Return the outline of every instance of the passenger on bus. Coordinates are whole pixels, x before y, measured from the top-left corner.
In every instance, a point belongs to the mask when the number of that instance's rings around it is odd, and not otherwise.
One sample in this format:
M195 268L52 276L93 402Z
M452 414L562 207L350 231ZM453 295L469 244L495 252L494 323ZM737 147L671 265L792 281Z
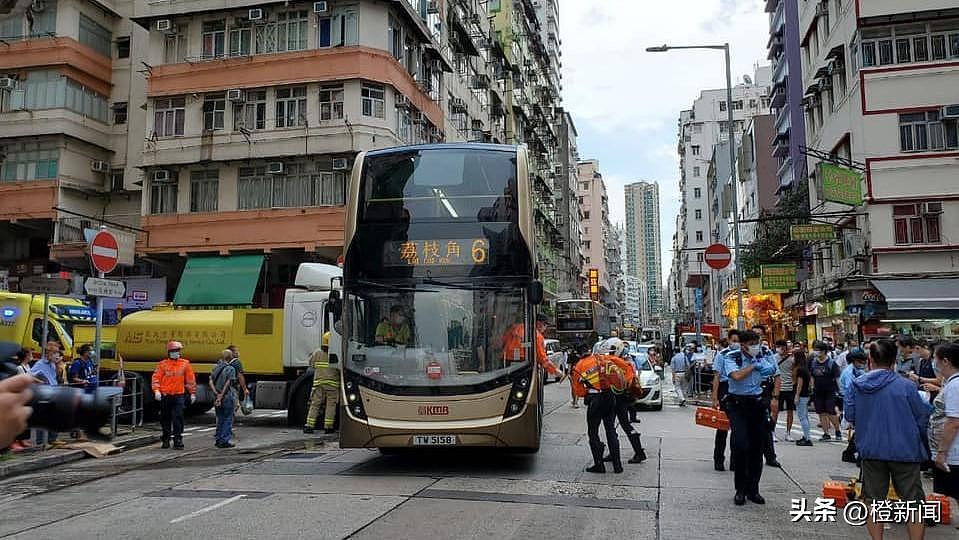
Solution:
M390 310L389 318L384 318L377 326L375 330L375 343L379 345L402 346L409 345L411 340L411 331L403 307L395 304Z
M512 325L502 337L502 354L504 363L526 361L526 354L524 345L525 339L525 325L520 321ZM536 361L541 366L552 376L560 375L560 371L548 358L546 350L544 333L548 324L549 319L546 315L540 314L536 316Z

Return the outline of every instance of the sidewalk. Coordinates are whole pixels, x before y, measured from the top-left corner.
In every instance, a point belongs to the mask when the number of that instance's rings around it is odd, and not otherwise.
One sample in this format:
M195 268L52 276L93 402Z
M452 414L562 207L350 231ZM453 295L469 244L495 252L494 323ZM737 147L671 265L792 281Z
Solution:
M0 478L12 477L30 472L84 459L88 456L87 452L79 449L58 448L41 451L32 451L9 454L10 458L0 461ZM141 427L132 433L122 434L112 441L102 441L118 448L109 455L115 455L129 450L149 445L159 441L160 433L147 427Z

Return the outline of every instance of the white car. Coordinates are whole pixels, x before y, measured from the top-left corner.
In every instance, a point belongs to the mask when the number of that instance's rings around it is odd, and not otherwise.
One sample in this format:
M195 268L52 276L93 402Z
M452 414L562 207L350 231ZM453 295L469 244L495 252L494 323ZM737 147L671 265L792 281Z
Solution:
M662 410L664 401L663 392L663 384L661 376L662 368L658 367L653 367L650 363L646 352L631 352L629 354L635 366L640 379L642 386L650 390L644 398L635 402L638 406L655 410Z
M559 381L563 374L567 372L568 368L568 356L566 351L562 349L558 340L552 339L545 339L545 346L548 358L558 369L560 374L555 377L555 381Z

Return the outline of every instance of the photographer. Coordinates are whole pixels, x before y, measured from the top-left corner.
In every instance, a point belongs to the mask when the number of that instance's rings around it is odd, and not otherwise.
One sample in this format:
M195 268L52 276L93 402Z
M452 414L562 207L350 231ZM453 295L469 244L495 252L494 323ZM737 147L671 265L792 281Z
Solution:
M34 382L32 377L28 375L19 375L0 381L0 447L4 448L10 445L16 438L21 433L27 428L27 421L33 410L27 405L32 397L30 386Z

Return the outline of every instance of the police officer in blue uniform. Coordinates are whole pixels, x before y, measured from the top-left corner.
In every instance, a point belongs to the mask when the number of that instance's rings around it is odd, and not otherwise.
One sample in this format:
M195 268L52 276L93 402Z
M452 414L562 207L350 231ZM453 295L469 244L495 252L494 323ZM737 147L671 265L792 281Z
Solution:
M764 354L759 335L752 331L743 331L739 336L742 349L725 354L724 370L728 377L729 392L726 409L731 424L732 436L731 442L732 459L735 463L735 505L743 505L747 499L757 504L765 504L765 499L758 493L763 466L763 450L764 440L767 435L766 410L762 400L762 381L775 373L776 366L769 353Z
M717 353L713 361L713 367L714 371L712 401L713 408L726 411L726 396L728 392L728 376L725 371L725 356L731 352L739 349L739 330L733 329L727 332L728 346ZM728 432L724 430L716 430L714 445L714 467L716 471L725 471L725 455L727 443ZM735 470L734 461L730 460L730 470Z

